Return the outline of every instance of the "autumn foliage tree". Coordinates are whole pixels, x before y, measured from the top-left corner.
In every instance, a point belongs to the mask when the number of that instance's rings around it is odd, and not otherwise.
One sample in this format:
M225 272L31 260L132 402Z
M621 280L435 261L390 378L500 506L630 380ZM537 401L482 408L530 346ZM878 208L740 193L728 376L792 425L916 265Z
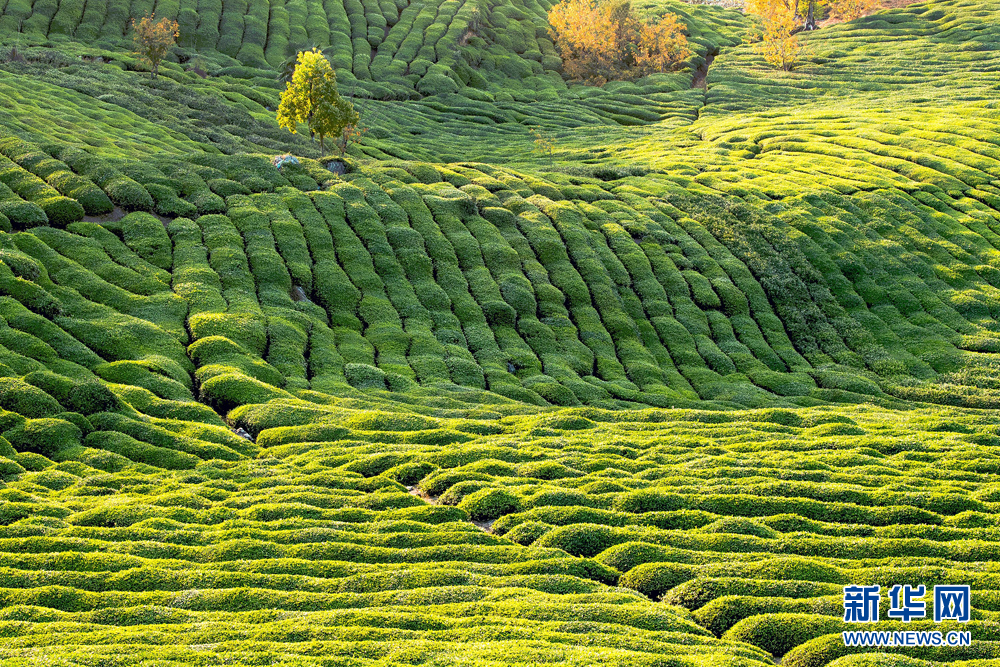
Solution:
M335 72L327 59L319 49L299 52L292 80L286 84L277 112L278 125L286 128L295 134L300 123L306 123L311 134L319 136L321 150L325 151L324 141L326 136L345 137L345 129L356 125L360 116L349 101L340 97L337 88Z
M879 6L879 0L834 0L832 9L834 14L838 17L844 20L852 20L873 13Z
M614 0L610 2L596 2L592 0L562 0L549 11L550 32L563 59L564 72L569 78L599 85L613 79L634 79L651 73L669 71L691 55L684 32L685 27L676 15L668 13L656 23L646 24L635 17L627 0Z
M150 14L138 20L132 19L133 39L137 53L151 65L151 78L157 78L160 63L169 52L170 48L174 46L179 35L179 24L175 21L163 17L157 21L154 14Z
M747 13L755 15L760 19L760 26L751 39L756 42L758 51L769 64L788 71L794 64L801 48L795 33L800 24L803 30L817 29L817 16L827 9L836 16L844 20L851 20L870 14L878 8L880 0L745 0L744 8Z
M796 14L797 3L793 4L784 0L746 0L745 11L760 18L760 28L753 37L758 51L769 64L787 71L791 69L801 48L794 31L797 25Z

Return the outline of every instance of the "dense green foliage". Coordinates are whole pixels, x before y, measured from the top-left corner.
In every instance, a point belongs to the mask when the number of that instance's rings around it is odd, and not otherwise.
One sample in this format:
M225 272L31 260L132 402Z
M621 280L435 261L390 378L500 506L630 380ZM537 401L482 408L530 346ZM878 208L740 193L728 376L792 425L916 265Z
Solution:
M514 665L757 666L912 667L997 665L1000 658L1000 151L1000 10L988 0L941 0L879 14L806 35L808 59L791 72L773 73L740 41L749 24L739 12L661 0L632 4L643 14L679 13L695 53L681 71L595 87L566 84L544 21L549 2L294 0L156 3L156 13L180 22L180 45L151 81L128 48L128 21L155 6L118 0L0 0L0 43L27 56L0 65L0 664L62 667ZM842 585L850 583L970 584L973 591L973 647L872 654L842 646ZM353 97L367 131L339 164L308 138L277 127L278 69L291 51L310 43L328 49L341 94ZM300 161L277 168L271 159L288 152ZM537 136L551 137L552 152L534 150Z

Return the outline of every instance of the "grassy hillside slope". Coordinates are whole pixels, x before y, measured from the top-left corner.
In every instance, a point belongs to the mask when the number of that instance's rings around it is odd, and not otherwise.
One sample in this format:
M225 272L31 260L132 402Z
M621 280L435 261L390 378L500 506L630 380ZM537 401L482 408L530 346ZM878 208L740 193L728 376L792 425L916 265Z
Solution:
M997 448L1000 444L1000 120L996 107L1000 35L994 2L949 0L914 5L808 34L808 58L789 74L770 71L741 39L749 24L739 12L675 3L643 3L642 12L682 11L697 53L679 72L595 88L564 83L544 22L545 5L532 3L162 2L154 9L181 22L181 48L153 82L126 48L127 19L155 7L147 3L0 0L0 44L18 45L28 60L0 63L0 662L55 665L768 665L928 665L997 657ZM971 584L973 647L914 651L906 658L843 655L841 589L845 583ZM276 69L292 45L330 45L343 92L352 93L369 130L337 176L314 142L276 128ZM556 141L551 156L534 151L532 129ZM272 167L273 155L299 155L301 166ZM691 87L709 57L706 88Z

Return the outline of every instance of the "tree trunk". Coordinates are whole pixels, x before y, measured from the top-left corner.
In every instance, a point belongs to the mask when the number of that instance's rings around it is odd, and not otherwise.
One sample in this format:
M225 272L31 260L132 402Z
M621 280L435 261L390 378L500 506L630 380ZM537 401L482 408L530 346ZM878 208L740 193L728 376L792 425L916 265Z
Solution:
M817 29L815 17L815 0L809 0L808 5L808 9L804 29L807 30L813 30Z
M319 138L320 136L321 153L325 153L324 136L323 132L319 134Z

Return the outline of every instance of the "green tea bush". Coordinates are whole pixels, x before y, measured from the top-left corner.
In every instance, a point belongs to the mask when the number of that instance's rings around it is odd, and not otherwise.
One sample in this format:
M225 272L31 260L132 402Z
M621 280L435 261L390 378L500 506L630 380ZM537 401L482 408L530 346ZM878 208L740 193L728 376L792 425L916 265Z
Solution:
M18 463L0 455L0 478L5 479L15 475L19 475L25 472L25 468Z
M699 528L701 531L713 533L732 533L742 535L751 535L764 538L773 538L778 537L778 533L767 526L741 517L727 517L715 521Z
M85 215L85 211L82 205L74 199L62 196L52 196L36 201L45 213L51 225L59 227L64 227L71 223L82 219Z
M160 215L171 217L188 217L196 215L198 211L197 207L193 204L179 197L173 189L164 185L154 183L150 183L145 185L146 190L155 201L155 212Z
M264 351L267 343L266 330L262 319L251 314L231 313L199 313L189 318L188 324L195 339L190 354L195 355L202 345L213 345L203 350L201 358L207 360L217 355L222 356L221 352L216 351L216 347L227 347L220 339L228 339L228 343L235 343L235 354L244 354L248 352L260 356ZM203 344L200 339L209 339Z
M141 211L148 212L153 210L155 205L153 200L148 191L138 183L123 175L118 174L105 179L98 183L102 187L114 204L126 211Z
M298 426L285 426L265 428L261 430L261 424L241 418L241 423L246 423L252 433L258 433L257 443L263 447L271 447L283 444L301 442L321 442L334 441L347 438L352 434L350 430L338 424L332 423L316 423ZM279 410L285 406L280 406Z
M799 613L832 616L838 621L842 621L843 606L843 593L838 596L807 599L762 598L747 596L726 596L715 599L693 613L700 624L720 636L741 621L754 616L781 613ZM789 643L799 643L792 639L788 639Z
M121 405L119 399L104 385L94 381L78 381L47 371L36 371L25 376L25 382L37 387L59 401L71 411L87 415L98 412L112 411L118 409Z
M0 214L7 218L14 229L27 229L48 224L48 218L43 209L35 203L23 201L11 193L8 197L4 197L4 193L0 189Z
M690 566L674 563L646 563L635 567L629 570L619 579L619 586L633 589L645 595L653 600L659 600L671 589L692 579L695 575L695 569Z
M103 215L109 213L113 210L113 204L107 195L89 179L77 175L65 169L51 173L45 180L62 194L78 202L82 207L87 215Z
M201 459L197 457L186 453L147 444L122 433L111 431L95 431L84 438L83 442L84 446L108 451L135 462L170 470L193 469Z
M553 527L540 521L527 521L519 524L503 535L508 539L524 546L530 546L550 530Z
M375 389L386 390L385 372L378 368L367 364L349 363L344 366L345 375L349 383L356 388L361 389Z
M31 418L47 417L64 411L57 400L43 390L23 380L15 378L0 378L0 407L15 413Z
M51 318L63 315L65 311L62 303L49 292L42 288L30 279L15 276L4 260L0 265L0 291L18 301L28 309L44 317Z
M493 489L487 488L474 492L462 499L458 505L459 509L465 510L473 519L483 521L495 520L503 515L519 511L522 503L519 498L513 494L502 489Z
M163 224L153 216L145 213L130 213L121 220L123 240L138 255L155 266L169 271L172 267L172 245Z
M259 403L265 403L273 399L292 398L291 394L285 391L238 372L229 372L213 376L201 384L199 392L200 400L204 400L215 410L225 413L240 405Z
M559 527L553 529L538 539L533 545L537 547L559 548L574 556L591 557L595 556L618 543L620 540L610 527L588 524L578 524Z
M73 448L80 445L82 433L79 427L69 421L53 418L42 418L38 419L30 419L19 425L4 432L4 436L18 452L31 452L50 458L58 457L67 453Z
M738 622L722 636L726 639L747 642L760 647L776 656L783 656L791 649L816 637L837 632L846 627L841 618L806 614L776 613L746 618Z
M637 513L683 510L688 503L683 496L653 489L644 489L618 495L615 499L613 507L617 511Z
M405 485L417 485L426 477L438 469L437 466L427 462L409 462L394 466L382 472L382 475L399 483Z
M250 190L242 184L228 179L221 178L219 179L209 179L206 183L213 193L224 198L234 194L241 194L246 195L250 194Z
M639 565L658 562L687 562L691 559L685 552L667 547L642 542L632 541L621 542L616 540L610 540L614 533L608 528L609 543L607 548L601 552L596 560L602 564L622 572L626 572Z

